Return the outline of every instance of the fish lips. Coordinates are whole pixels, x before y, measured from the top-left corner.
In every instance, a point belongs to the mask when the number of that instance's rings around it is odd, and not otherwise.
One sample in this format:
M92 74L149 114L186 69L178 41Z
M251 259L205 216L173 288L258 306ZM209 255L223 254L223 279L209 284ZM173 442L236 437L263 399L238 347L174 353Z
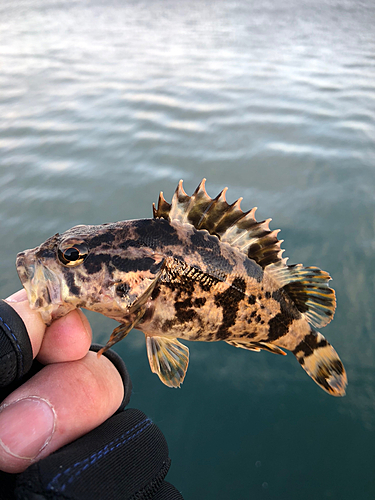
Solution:
M16 266L18 274L22 284L26 291L31 309L39 310L46 323L50 323L55 316L56 318L56 312L63 303L61 291L61 282L55 273L44 266L40 260L36 258L32 251L29 250L18 254L16 260Z
M27 255L27 251L18 253L16 260L16 267L19 277L23 286L27 282L33 278L35 269L35 265Z

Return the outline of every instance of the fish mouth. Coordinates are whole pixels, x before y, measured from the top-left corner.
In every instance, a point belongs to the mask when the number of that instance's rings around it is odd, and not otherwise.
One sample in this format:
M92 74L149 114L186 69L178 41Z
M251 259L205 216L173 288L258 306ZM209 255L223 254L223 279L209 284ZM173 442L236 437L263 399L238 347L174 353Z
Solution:
M61 284L59 279L54 272L44 266L32 253L32 251L26 251L18 254L16 260L16 267L21 282L27 293L30 308L40 312L45 323L48 324L59 315L57 313L60 307L63 303L61 292Z

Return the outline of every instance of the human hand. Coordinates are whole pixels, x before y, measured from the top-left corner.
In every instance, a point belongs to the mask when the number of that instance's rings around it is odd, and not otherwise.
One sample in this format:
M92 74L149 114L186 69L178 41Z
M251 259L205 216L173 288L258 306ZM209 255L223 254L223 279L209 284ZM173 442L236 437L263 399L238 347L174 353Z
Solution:
M10 297L6 301L21 317L28 331L33 357L46 366L5 398L0 406L0 469L6 472L18 473L23 471L34 461L42 458L92 430L111 416L119 407L124 395L124 388L120 374L113 364L104 355L98 359L95 353L89 351L92 335L88 321L81 311L76 310L57 320L46 328L39 314L29 308L26 293L24 289Z
M57 320L46 328L38 313L30 309L25 292L21 290L0 304L0 320L3 329L13 341L18 360L10 360L8 351L4 347L4 337L0 339L0 384L15 375L9 365L26 366L31 364L31 357L43 363L44 367L35 362L28 375L0 390L0 470L10 474L0 473L1 483L0 498L35 498L30 493L30 489L40 498L91 498L130 498L141 491L149 498L177 500L183 499L176 489L163 480L169 468L170 462L167 445L161 431L139 410L123 410L130 398L131 383L124 364L112 350L98 359L96 353L88 350L91 343L91 328L85 316L78 309ZM20 327L7 303L18 313L27 329L30 340L20 338ZM9 495L3 497L5 486ZM15 331L19 341L13 340Z

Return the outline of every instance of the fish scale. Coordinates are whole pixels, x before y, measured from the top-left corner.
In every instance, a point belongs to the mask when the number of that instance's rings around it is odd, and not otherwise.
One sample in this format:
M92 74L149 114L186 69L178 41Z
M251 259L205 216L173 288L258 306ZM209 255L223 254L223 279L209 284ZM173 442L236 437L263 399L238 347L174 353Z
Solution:
M293 352L302 367L322 389L335 396L344 396L347 382L345 370L335 350L316 328L325 326L333 317L336 305L335 293L328 285L330 276L319 268L288 264L277 236L279 231L269 229L270 219L258 222L255 218L255 208L243 213L240 199L230 205L225 201L226 188L215 198L210 198L206 191L204 178L191 197L186 194L180 181L170 204L160 192L158 206L153 205L154 219L141 219L94 226L80 225L50 238L38 247L19 253L17 257L17 269L32 308L38 310L46 324L80 306L101 313L120 322L102 352L124 338L133 327L144 332L151 370L168 386L179 387L184 379L189 361L189 349L177 339L209 342L222 340L233 346L253 351L263 350L285 355L284 349Z

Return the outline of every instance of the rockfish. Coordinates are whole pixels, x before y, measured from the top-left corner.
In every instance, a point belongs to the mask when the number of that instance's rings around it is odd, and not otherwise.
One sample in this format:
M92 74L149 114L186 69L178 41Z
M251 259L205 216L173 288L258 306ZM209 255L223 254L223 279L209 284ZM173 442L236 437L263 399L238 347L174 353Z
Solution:
M179 387L184 380L189 360L189 349L176 339L195 341L224 341L233 346L253 351L265 350L284 355L282 348L293 352L302 367L321 388L335 396L344 396L347 382L345 370L335 350L317 329L331 322L336 306L335 293L328 285L330 275L316 267L305 267L301 264L287 265L277 237L278 230L269 230L270 219L258 223L255 218L255 208L244 213L240 207L241 198L229 206L225 198L226 188L213 200L206 193L204 178L192 196L186 195L180 182L170 204L160 192L158 207L153 206L153 218L98 225L80 225L52 237L36 248L19 253L17 257L17 271L28 296L31 308L38 310L46 324L76 308L84 308L101 313L120 322L102 352L124 338L133 327L145 333L147 352L151 369L169 387Z

